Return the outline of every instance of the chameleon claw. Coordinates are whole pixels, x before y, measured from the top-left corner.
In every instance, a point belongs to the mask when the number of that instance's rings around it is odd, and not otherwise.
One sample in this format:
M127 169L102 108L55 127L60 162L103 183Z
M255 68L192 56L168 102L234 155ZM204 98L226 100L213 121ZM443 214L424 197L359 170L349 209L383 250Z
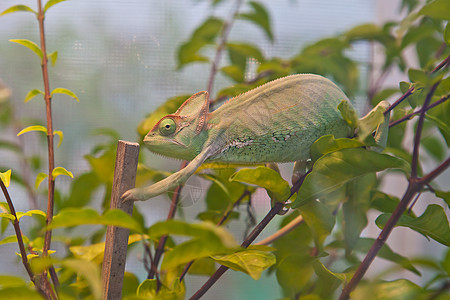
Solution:
M123 202L134 201L141 201L145 200L143 197L143 192L142 194L139 190L141 189L134 188L134 189L127 190L121 197L121 198Z

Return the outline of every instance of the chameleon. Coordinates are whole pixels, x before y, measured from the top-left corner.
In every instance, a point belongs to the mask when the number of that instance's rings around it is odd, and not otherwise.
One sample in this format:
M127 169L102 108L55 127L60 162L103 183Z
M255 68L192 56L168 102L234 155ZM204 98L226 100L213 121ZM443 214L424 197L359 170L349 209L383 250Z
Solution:
M177 111L162 118L145 136L144 143L152 152L166 156L190 161L186 167L158 182L146 187L128 190L122 196L123 201L143 201L163 193L185 182L203 162L216 162L238 164L249 164L295 162L299 165L305 165L305 161L309 159L311 145L321 136L331 134L336 138L349 137L352 130L337 108L341 101L347 101L351 105L347 97L339 87L327 78L312 74L297 74L276 79L230 99L213 112L209 112L209 97L206 91L194 94L181 105ZM386 102L382 101L379 105L386 107Z

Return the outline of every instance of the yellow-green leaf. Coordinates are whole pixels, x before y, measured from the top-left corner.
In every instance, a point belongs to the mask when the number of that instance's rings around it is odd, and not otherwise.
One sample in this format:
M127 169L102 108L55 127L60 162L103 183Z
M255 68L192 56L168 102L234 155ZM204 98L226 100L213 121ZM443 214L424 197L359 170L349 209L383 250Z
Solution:
M33 131L41 131L47 134L47 130L44 126L38 125L35 125L27 127L18 133L17 136L19 136L25 133Z
M29 40L23 39L12 39L8 41L12 42L17 43L26 47L33 51L33 52L39 56L41 60L43 59L43 55L42 51L37 44Z
M9 187L11 175L11 169L4 172L0 172L0 180L2 180L5 186L8 187Z
M76 94L69 90L65 88L56 88L51 92L51 96L52 96L57 93L64 94L74 98L78 103L79 101L79 99Z
M243 272L251 276L254 280L258 280L260 278L263 271L273 265L276 261L275 255L264 251L254 250L248 250L240 251L228 255L212 256L211 258L223 265L224 265L234 270Z
M54 169L53 168L52 175L54 179L58 176L61 175L65 175L70 177L73 178L73 174L69 171L62 167L58 167Z
M24 216L40 215L46 218L46 213L40 210L31 210L27 212L18 212L16 213L18 220Z
M53 53L47 55L48 58L51 62L53 67L55 65L58 57L58 53L59 52L56 51L52 52Z
M29 7L25 5L15 5L8 8L0 14L0 16L5 15L9 13L17 12L22 11L27 12L31 12L35 14L37 13L32 9Z
M25 103L32 99L33 98L37 95L40 94L44 96L44 92L40 91L42 90L36 89L32 89L34 90L29 91L26 96L24 100Z
M94 210L90 208L68 208L62 210L59 214L54 217L51 224L47 227L51 229L62 227L71 227L81 225L96 224L117 226L127 228L142 233L143 231L140 224L124 211L116 209L107 211L102 217Z
M44 9L44 13L51 7L58 3L65 1L67 0L50 0L45 4Z
M53 131L54 136L55 135L58 135L59 137L59 141L57 147L61 147L60 146L63 140L63 132L58 130L57 130Z
M268 192L270 197L277 201L286 201L290 195L290 191L289 184L283 179L279 173L269 168L265 167L258 167L254 169L246 168L242 169L235 173L230 177L230 181L235 181L258 185L259 186L265 188Z
M43 180L48 177L48 174L44 173L39 173L36 178L35 184L35 188L37 189Z
M9 213L0 213L0 218L6 218L12 220L10 221L15 221L15 219L14 215L13 215Z

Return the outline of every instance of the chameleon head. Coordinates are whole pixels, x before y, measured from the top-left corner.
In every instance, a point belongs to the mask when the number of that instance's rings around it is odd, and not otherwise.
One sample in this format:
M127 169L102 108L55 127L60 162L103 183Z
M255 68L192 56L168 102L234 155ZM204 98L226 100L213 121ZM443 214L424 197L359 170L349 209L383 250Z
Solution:
M192 160L198 153L205 141L205 135L202 133L206 125L207 118L209 111L208 92L200 92L195 94L185 101L175 113L166 116L161 119L144 138L145 145L153 152L166 156L187 160Z

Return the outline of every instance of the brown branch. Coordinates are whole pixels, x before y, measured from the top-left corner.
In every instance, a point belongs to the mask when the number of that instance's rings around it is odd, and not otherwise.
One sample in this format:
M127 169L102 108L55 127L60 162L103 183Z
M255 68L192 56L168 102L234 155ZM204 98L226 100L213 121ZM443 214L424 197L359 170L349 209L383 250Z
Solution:
M263 219L253 230L242 243L240 247L246 248L256 239L263 230L269 223L283 208L285 204L284 202L277 202L266 215ZM201 298L229 268L222 265L194 295L189 300L193 300ZM297 192L303 183L306 177L312 170L312 167L308 172L301 177L291 188L291 194L289 198L295 193Z
M302 215L299 215L286 225L273 234L266 238L254 244L257 245L268 245L272 243L276 240L286 235L299 226L304 222Z
M450 55L438 65L430 72L431 74L436 72L441 69L447 66L450 62Z
M417 178L418 161L419 157L420 140L425 119L425 114L433 96L435 91L437 87L440 83L440 81L439 81L433 85L427 95L423 105L417 125L416 134L415 134L413 150L411 165L411 178Z
M215 53L214 59L212 64L209 78L207 88L207 92L212 96L212 91L219 63L222 56L222 53L225 47L232 26L242 4L243 0L237 0L235 6L234 10L231 16L230 20L226 21L223 26L220 37L220 41Z
M13 224L18 243L21 256L22 262L32 282L35 283L35 276L30 267L27 256L22 236L18 218L17 217L14 206L11 199L6 187L2 180L0 178L0 185L9 207L10 212L15 218L16 219L12 222Z
M385 112L384 110L384 115L386 115L403 101L413 93L415 89L414 87L410 87L406 92L391 105L390 106Z
M425 183L424 181L417 178L417 173L419 150L420 140L426 111L433 95L440 82L436 82L431 88L424 102L420 115L414 139L413 156L411 166L411 174L406 192L399 203L376 240L361 263L350 281L344 288L338 300L344 300L349 299L350 293L358 284L375 258L378 252L385 243L390 234L401 216L406 209L413 198L421 189ZM441 173L446 166L445 163L439 167Z
M411 120L413 116L420 114L422 112L423 108L406 115L401 118L391 122L390 124L389 122L389 128L390 128L399 124L405 121ZM446 101L450 98L450 94L443 96L437 101L433 103L428 106L426 111L427 111Z

